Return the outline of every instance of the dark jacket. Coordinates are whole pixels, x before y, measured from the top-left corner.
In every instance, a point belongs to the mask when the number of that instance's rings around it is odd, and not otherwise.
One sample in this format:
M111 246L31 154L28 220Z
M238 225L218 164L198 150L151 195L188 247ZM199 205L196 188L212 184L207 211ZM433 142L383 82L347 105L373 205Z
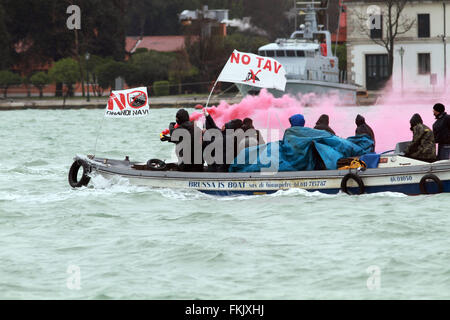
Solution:
M183 157L183 149L177 155L179 159L178 167L180 171L194 171L199 172L203 171L203 154L200 158L201 163L195 163L195 151L201 154L202 150L202 135L201 131L193 122L189 121L189 115L185 110L180 110L177 114L177 123L179 127L175 128L175 123L171 123L169 127L170 137L168 141L174 143L178 146L183 141L183 137L179 137L179 141L173 141L172 136L179 130L184 129L188 131L191 137L190 151L191 155L190 163L184 163L181 158Z
M324 114L323 116L322 114L316 123L316 126L313 128L319 130L324 130L334 135L336 135L334 131L329 126L329 116Z
M370 137L374 142L374 146L372 151L376 150L375 149L375 136L373 131L370 126L366 124L365 119L363 116L359 115L357 115L355 122L357 126L357 127L355 131L355 135L369 135Z
M436 121L433 125L433 130L435 141L436 143L441 144L450 144L450 117L447 113L443 112L438 115Z
M436 147L433 133L430 128L424 125L420 115L414 114L410 121L411 127L412 132L413 130L413 140L408 146L405 150L405 156L415 159L428 162L433 162L436 158Z
M242 129L245 133L246 132L249 130L255 130L250 132L254 133L254 135L250 136L250 138L256 139L258 145L265 144L265 141L262 135L259 130L256 130L253 125L250 125L248 126L244 124L242 127Z
M227 135L238 129L242 128L242 121L238 119L232 120L225 124L225 130L222 131L215 123L214 119L210 115L206 116L205 126L206 130L213 129L221 130L222 134L223 154L223 159L222 164L212 163L208 163L208 171L215 171L224 172L228 171L230 163L227 164L227 152L234 151L234 158L237 157L237 153L239 142L236 138L233 139L234 141L233 145L229 147L227 145ZM204 149L209 143L214 143L214 139L210 142L205 142L203 145ZM232 129L233 131L228 131ZM211 155L214 156L214 154Z

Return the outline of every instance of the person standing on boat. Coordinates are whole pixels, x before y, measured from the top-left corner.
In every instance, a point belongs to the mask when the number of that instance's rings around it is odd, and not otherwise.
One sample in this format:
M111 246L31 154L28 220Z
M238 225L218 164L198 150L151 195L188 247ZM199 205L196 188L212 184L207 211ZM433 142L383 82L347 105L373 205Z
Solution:
M178 168L180 171L197 172L203 172L202 142L202 134L201 129L196 126L190 119L189 113L184 109L180 109L176 115L176 122L170 123L169 128L170 136L164 136L160 140L175 143L177 147L176 151L178 159ZM190 140L190 144L186 146L183 142L184 138ZM184 154L185 151L191 154L185 156L189 159L185 159Z
M437 160L443 160L450 159L450 116L445 111L445 106L440 103L434 105L433 110L436 120L433 126L433 130L435 141L438 145L438 151Z
M223 158L221 162L213 161L212 163L208 163L208 171L213 172L227 172L229 167L231 163L237 155L238 147L240 143L235 135L235 131L241 128L243 124L242 120L238 119L231 120L225 124L220 128L217 126L214 120L205 108L203 111L205 118L205 129L208 130L214 129L216 130L220 130L222 134L221 141L216 141L216 139L212 139L211 142L204 142L204 149L210 144L215 143L213 144L221 143L223 150ZM211 154L212 157L215 157L215 154Z
M410 121L411 126L411 130L413 133L413 140L407 147L404 152L407 157L427 162L432 162L436 160L436 149L434 137L432 130L423 124L423 120L419 114L414 114Z
M355 125L356 123L357 127L355 131L355 135L366 135L370 136L374 143L373 145L372 152L376 151L375 150L375 137L374 133L372 129L369 125L366 124L366 121L364 117L359 114L358 114L355 120Z
M325 114L322 114L316 123L316 126L313 128L319 130L323 130L327 131L333 135L336 135L334 131L329 125L329 116Z
M249 118L245 118L243 121L243 124L241 128L245 134L245 139L242 139L241 143L240 144L240 150L243 149L241 146L245 145L245 149L246 148L258 145L265 144L264 138L262 136L259 130L256 130L254 126L253 125L253 120Z

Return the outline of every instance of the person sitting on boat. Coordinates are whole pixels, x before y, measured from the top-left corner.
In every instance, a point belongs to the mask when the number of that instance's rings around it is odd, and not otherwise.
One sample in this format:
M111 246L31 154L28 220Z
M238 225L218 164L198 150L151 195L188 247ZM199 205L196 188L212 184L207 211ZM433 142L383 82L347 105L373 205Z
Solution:
M289 118L289 121L291 125L291 127L304 127L305 125L305 119L303 115L301 114L296 114Z
M443 160L450 159L450 116L445 111L445 106L439 103L434 105L433 110L436 120L433 125L433 129L435 141L438 145L438 153L437 160Z
M329 116L325 114L322 114L316 123L316 126L313 128L315 129L320 130L324 130L334 135L336 135L333 129L330 128L329 123Z
M410 121L411 126L411 130L413 133L413 140L407 147L404 152L407 157L427 162L432 162L436 160L436 148L435 144L434 135L431 129L424 125L422 119L420 115L416 113L412 117Z
M258 145L265 144L264 138L262 136L259 130L256 130L253 125L253 120L249 118L245 118L243 121L243 124L241 128L245 134L245 138L241 140L241 141L238 148L239 151L243 149Z
M217 126L214 120L205 108L203 111L205 118L205 129L208 130L213 129L220 130L222 134L222 139L221 143L223 147L223 159L219 163L215 161L208 163L208 171L213 172L228 172L229 165L232 163L233 159L237 156L238 146L240 143L235 135L234 135L236 130L241 129L243 122L239 119L235 119L230 121L225 124L220 128ZM203 146L205 148L211 143L216 142L213 136L210 142L205 142ZM230 146L227 145L227 140L231 140L235 142ZM215 157L215 154L211 154L212 157Z
M201 129L196 126L190 119L189 113L184 109L179 109L176 115L176 123L174 122L170 123L169 128L170 136L163 136L160 140L175 143L177 147L178 169L182 171L199 172L203 171L202 142L202 134ZM184 137L190 139L190 143L188 152L190 153L190 157L188 159L184 159L183 155L186 147L183 144ZM185 136L189 134L189 138Z
M376 151L375 150L375 137L374 133L372 129L369 125L366 124L366 121L364 117L358 114L355 120L355 125L356 123L357 127L355 131L355 135L368 135L372 139L374 143L373 145L372 152Z

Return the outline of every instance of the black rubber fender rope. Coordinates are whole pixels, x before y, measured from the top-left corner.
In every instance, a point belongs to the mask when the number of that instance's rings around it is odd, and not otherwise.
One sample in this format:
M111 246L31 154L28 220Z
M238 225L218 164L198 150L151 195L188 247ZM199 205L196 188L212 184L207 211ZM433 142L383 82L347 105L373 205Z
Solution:
M359 192L358 195L364 194L365 190L365 186L361 178L356 174L352 173L349 173L345 175L341 182L341 190L347 194L349 195L353 195L353 194L349 192L348 187L347 185L349 180L354 180L358 185Z
M435 175L433 174L427 174L421 178L419 185L421 193L422 194L430 194L427 189L426 186L426 184L428 180L432 180L438 187L438 192L436 193L442 193L444 188L442 181Z
M84 161L82 160L76 160L72 165L69 171L68 178L69 183L72 188L81 188L79 187L87 186L90 181L90 176L89 178L88 173L90 173L90 168L88 164ZM78 171L82 166L83 170L82 178L78 182Z

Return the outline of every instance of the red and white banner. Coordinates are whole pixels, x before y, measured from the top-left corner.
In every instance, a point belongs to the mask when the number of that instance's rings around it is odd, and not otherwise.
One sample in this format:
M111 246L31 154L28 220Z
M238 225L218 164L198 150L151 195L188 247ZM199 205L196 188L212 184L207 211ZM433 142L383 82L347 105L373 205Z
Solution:
M232 54L220 75L217 81L239 83L264 88L272 88L285 91L286 81L286 72L281 63L272 58L264 57L249 53L243 53L235 50Z
M145 116L149 115L149 100L146 87L117 91L112 91L107 106L105 113L105 117L126 118L138 117Z

